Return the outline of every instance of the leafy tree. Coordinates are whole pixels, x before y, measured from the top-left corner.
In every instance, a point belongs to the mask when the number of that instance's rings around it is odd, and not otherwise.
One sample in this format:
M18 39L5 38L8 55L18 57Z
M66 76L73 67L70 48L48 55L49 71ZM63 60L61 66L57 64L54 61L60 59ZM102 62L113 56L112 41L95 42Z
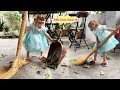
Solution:
M101 14L107 12L105 11L93 11L97 14Z
M4 11L4 13L3 13L6 18L12 21L13 25L12 26L13 30L19 30L19 26L18 25L21 21L22 20L21 17L20 13L17 11Z

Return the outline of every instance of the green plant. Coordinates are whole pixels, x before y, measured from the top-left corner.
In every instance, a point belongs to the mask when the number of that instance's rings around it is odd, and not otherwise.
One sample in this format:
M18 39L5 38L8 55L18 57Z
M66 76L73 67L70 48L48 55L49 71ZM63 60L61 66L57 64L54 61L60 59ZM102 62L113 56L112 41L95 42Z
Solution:
M21 28L17 25L21 22L21 19L22 21L20 13L17 11L6 11L4 14L4 15L6 18L11 20L12 22L12 26L11 26L13 30L19 30Z
M14 30L19 30L19 27L16 25L11 28Z
M82 24L81 22L80 27L83 28L84 26L83 22Z
M60 29L63 29L63 25L65 27L69 25L71 23L62 23L64 24L59 24Z
M4 23L3 21L0 25L0 31L3 31L4 27Z
M17 23L21 21L21 18L20 13L19 13L16 11L6 11L4 14L7 18L12 20L13 23Z
M4 31L7 32L9 31L9 27L6 25L4 25Z
M59 24L60 29L63 29L63 25L65 24Z
M105 11L93 11L97 14L101 14L107 12Z

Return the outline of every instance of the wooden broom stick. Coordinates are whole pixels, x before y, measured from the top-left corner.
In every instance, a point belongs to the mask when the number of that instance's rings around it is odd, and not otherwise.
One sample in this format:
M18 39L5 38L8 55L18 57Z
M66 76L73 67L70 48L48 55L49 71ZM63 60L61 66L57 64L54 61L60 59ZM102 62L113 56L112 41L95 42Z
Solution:
M23 35L24 37L25 30L27 23L28 10L27 12L26 10L23 14L21 27L20 31L20 35L19 36L17 50L16 55L17 57L21 56L21 52L23 40Z

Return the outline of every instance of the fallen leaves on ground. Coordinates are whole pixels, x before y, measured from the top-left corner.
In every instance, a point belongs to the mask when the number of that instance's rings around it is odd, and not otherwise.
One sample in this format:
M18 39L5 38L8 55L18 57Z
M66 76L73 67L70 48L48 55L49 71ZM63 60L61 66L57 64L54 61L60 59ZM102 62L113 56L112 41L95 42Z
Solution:
M110 60L112 59L108 56L106 56L107 61L108 60Z
M100 71L100 75L102 75L103 77L104 73L103 71L102 71Z
M31 66L32 69L36 70L39 69L35 66Z
M108 56L106 56L107 61L108 60L110 60L112 59ZM100 56L103 57L103 55Z
M85 67L83 68L89 68L87 69L91 68L92 65L85 64L81 66Z
M37 74L40 74L40 71L37 71Z
M37 56L32 56L32 58L33 58Z
M81 74L75 71L74 73L77 74Z
M43 63L42 66L43 69L46 69L46 63Z
M3 54L2 53L0 58L3 58L8 55Z
M50 77L50 75L49 74L45 74L45 79L49 79Z
M120 58L115 58L115 60L120 60Z
M68 62L75 63L73 62L78 61L76 59L72 59Z
M68 66L67 66L64 62L61 66L66 67L70 67Z

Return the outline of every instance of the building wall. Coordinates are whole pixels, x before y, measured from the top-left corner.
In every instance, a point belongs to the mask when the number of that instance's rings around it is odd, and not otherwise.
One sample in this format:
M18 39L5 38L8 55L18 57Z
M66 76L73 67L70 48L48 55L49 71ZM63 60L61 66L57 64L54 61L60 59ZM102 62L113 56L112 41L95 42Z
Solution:
M116 11L116 26L119 25L120 25L120 11Z
M114 28L116 25L116 11L107 11L106 14L106 26L112 28Z

